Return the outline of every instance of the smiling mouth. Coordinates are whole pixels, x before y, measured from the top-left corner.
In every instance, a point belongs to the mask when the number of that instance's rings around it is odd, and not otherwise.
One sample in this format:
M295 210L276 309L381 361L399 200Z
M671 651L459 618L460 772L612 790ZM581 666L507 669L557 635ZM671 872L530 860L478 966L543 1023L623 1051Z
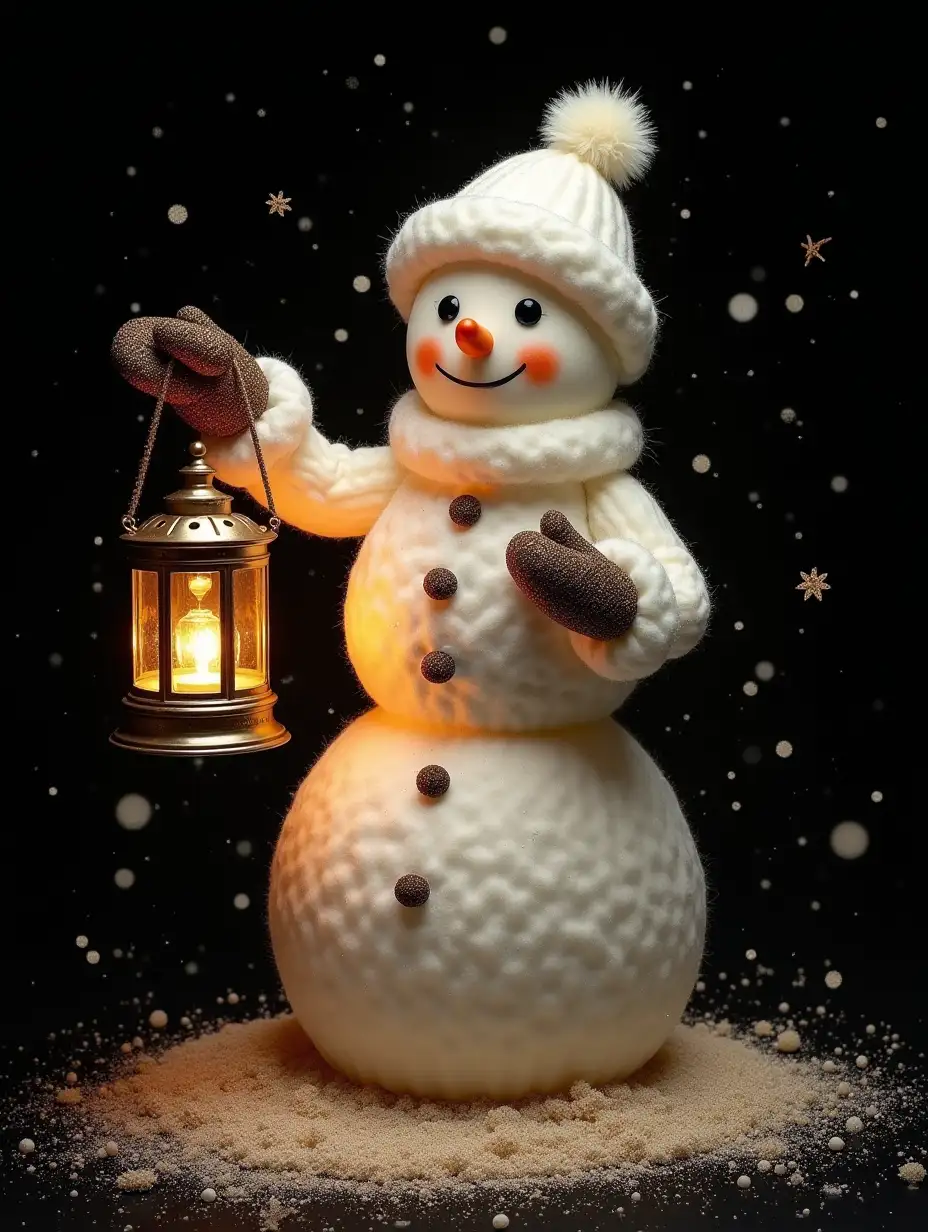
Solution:
M504 385L515 379L525 370L527 365L523 363L519 368L510 374L497 380L488 382L480 382L465 380L452 375L436 364L436 369L444 376L453 382L466 387L477 388L496 388Z

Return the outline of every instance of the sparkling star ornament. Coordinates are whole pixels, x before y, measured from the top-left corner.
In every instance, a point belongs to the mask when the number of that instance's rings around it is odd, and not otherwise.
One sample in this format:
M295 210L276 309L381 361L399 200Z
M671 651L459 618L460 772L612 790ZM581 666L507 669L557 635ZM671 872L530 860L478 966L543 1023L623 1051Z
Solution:
M807 242L801 242L800 246L805 250L806 254L804 265L807 267L814 257L824 262L825 258L821 254L820 250L823 245L831 241L831 237L827 237L817 241L812 241L811 236L807 234Z
M830 585L826 583L827 573L819 574L816 567L812 567L810 574L800 571L802 582L795 588L804 592L804 602L813 596L817 601L822 601L822 592L831 589Z
M271 194L265 204L269 206L269 215L278 214L283 217L286 211L291 211L292 208L289 202L293 199L284 197L282 189L278 194Z

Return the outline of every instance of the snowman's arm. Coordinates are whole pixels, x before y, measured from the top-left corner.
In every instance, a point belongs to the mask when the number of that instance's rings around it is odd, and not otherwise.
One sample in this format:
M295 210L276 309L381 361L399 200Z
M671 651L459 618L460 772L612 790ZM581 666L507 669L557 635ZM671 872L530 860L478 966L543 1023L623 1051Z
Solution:
M354 448L327 440L313 425L312 395L296 370L279 359L261 358L257 360L269 383L268 407L256 424L277 510L282 520L304 531L327 537L352 537L367 534L401 482L400 469L389 446ZM267 503L249 430L235 437L208 441L208 456L220 479L231 486L247 489L261 504Z
M598 547L600 540L624 540L645 550L663 569L671 585L677 612L677 628L667 657L674 658L684 655L700 641L707 627L710 611L710 598L702 572L686 546L657 502L642 484L626 472L617 473L586 483L588 520L592 537Z

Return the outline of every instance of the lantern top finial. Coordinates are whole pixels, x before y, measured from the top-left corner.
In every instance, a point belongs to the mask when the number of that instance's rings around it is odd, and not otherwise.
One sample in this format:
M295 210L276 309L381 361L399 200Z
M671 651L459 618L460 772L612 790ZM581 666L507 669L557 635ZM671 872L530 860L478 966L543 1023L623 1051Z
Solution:
M166 508L173 514L192 515L227 514L231 509L231 497L213 487L213 477L216 473L206 460L206 445L198 440L191 443L189 450L192 460L180 470L183 487L165 497Z

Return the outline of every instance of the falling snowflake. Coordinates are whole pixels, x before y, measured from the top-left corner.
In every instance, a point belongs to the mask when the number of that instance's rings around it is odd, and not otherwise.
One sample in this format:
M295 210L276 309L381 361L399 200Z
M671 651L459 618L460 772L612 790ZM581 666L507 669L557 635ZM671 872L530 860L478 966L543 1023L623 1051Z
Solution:
M799 243L806 253L804 265L808 266L815 257L824 263L825 259L821 254L820 250L823 245L831 241L831 237L827 237L817 241L812 240L811 235L807 234L807 241Z

